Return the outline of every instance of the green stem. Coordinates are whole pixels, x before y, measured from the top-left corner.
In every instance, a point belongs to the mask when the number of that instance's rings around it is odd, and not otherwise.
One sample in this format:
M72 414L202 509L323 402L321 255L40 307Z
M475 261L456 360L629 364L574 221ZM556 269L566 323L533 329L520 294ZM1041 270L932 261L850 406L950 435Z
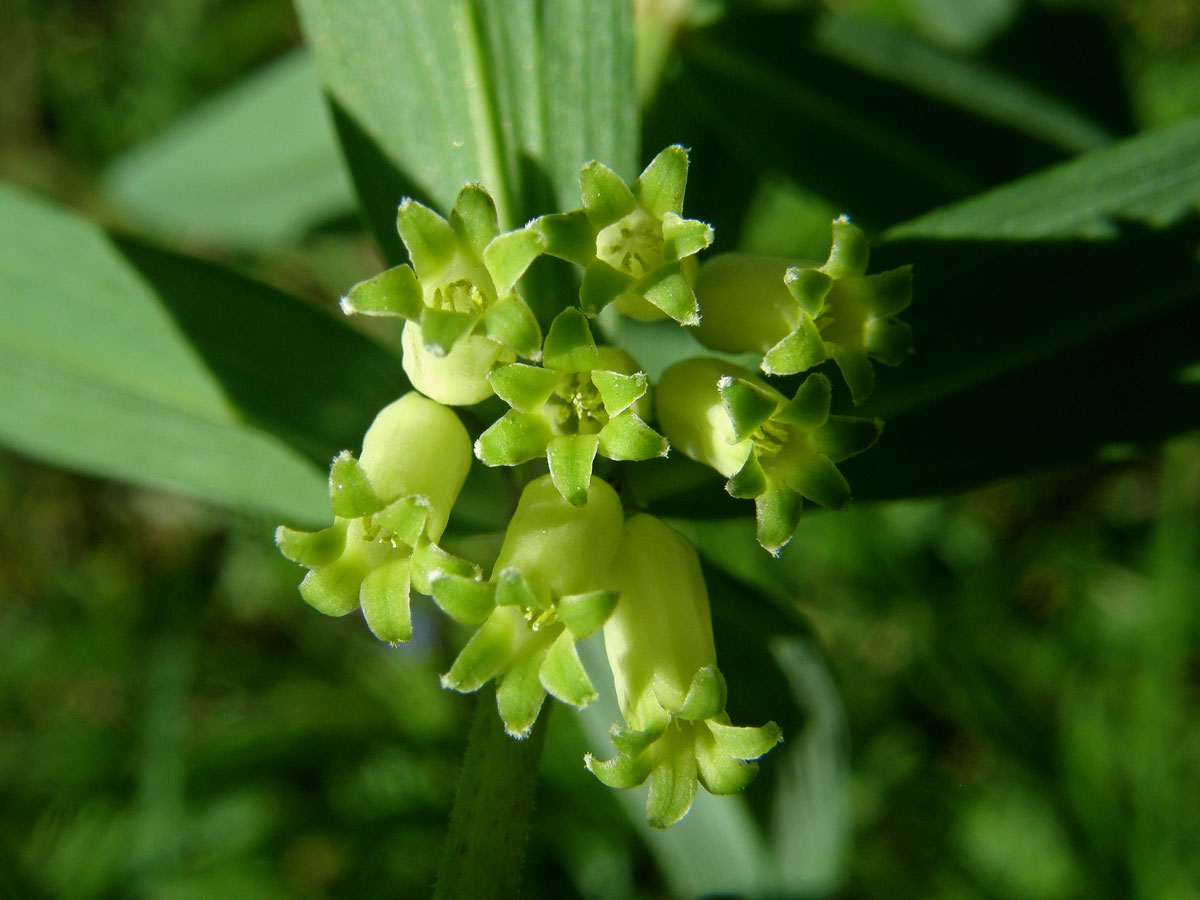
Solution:
M545 729L546 709L528 738L519 742L505 733L493 699L486 694L478 698L444 845L434 900L506 900L517 897Z

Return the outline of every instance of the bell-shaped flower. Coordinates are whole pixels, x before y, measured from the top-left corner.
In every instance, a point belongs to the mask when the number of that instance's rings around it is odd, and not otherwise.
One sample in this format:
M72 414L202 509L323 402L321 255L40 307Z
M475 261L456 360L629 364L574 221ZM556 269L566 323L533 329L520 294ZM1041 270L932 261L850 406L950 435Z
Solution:
M755 499L758 541L775 555L791 538L798 523L802 498L833 508L843 508L850 500L850 487L835 464L871 447L883 428L880 420L830 415L831 383L821 373L808 376L790 400L746 370L720 359L700 358L679 362L665 371L657 387L658 422L673 445L693 459L710 466L728 478L725 489L734 497Z
M728 254L709 259L700 269L695 283L703 315L695 337L714 350L763 353L762 370L771 375L799 374L832 357L839 368L856 404L864 401L874 389L874 373L871 360L894 366L903 362L911 352L911 328L896 317L912 300L912 267L906 266L866 276L869 248L865 235L844 216L832 222L833 241L828 260L820 266L789 265L788 261Z
M485 189L472 183L461 190L448 219L409 197L398 207L398 230L412 262L388 270L353 287L341 304L345 312L407 319L402 337L405 370L415 387L437 401L451 405L473 404L491 395L486 375L497 361L508 362L519 356L536 360L540 355L541 332L534 314L516 289L517 282L544 248L541 234L529 227L500 234L495 204Z
M479 626L442 680L444 687L470 693L495 679L498 708L507 732L518 739L529 735L547 693L579 709L596 697L597 693L578 656L575 643L599 629L616 604L618 595L605 584L608 566L622 535L623 511L615 491L599 478L592 480L586 504L576 506L564 501L548 475L526 485L507 531L489 583L447 572L433 580L433 598L448 615L465 624Z
M677 144L662 151L630 186L612 170L595 160L582 167L580 177L583 209L542 217L530 225L545 237L545 252L585 267L579 302L585 313L592 316L614 300L620 311L639 319L671 318L687 326L699 322L699 309L691 282L694 271L694 255L713 243L713 231L709 224L681 217L688 170L687 150Z
M651 412L647 378L629 354L617 348L595 345L586 317L576 308L568 308L553 321L545 342L542 367L513 363L497 366L488 376L495 393L512 408L481 435L475 445L476 456L489 466L516 465L545 455L553 481L562 496L576 506L586 502L595 455L616 460L642 460L667 455L668 442L644 422Z
M381 410L366 433L360 458L346 450L333 461L330 477L331 503L335 524L317 532L300 532L281 525L276 532L276 542L284 556L310 569L299 586L302 597L319 612L340 617L360 607L371 630L379 638L394 644L411 638L410 587L429 594L432 577L453 571L469 578L478 568L443 551L437 545L471 463L470 438L455 412L413 391Z
M714 794L730 794L742 790L756 775L756 761L779 742L782 733L773 721L759 727L733 727L725 710L726 685L717 665L708 598L699 561L689 541L657 518L643 514L630 518L610 567L610 582L621 599L603 627L604 641L625 726L614 726L610 734L618 756L603 762L588 754L584 763L605 785L629 789L650 780L645 813L651 826L664 829L682 818L692 806L699 785Z

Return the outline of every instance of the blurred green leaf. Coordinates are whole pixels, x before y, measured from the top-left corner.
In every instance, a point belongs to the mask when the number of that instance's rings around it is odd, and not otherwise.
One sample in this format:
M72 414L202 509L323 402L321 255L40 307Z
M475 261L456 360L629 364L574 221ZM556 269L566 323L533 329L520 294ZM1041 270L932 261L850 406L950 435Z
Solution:
M633 82L631 4L586 0L541 4L528 0L366 2L350 5L330 0L298 0L302 23L327 91L348 162L377 240L391 259L404 258L395 230L395 210L401 197L409 194L439 209L448 210L464 182L480 182L494 195L503 227L511 228L538 213L578 205L578 170L584 162L598 157L628 179L636 175L637 127Z
M301 236L308 229L354 210L354 195L343 166L308 53L297 50L249 78L117 159L105 173L103 188L116 207L147 232L179 238L207 240L247 248L278 245Z
M1112 237L1118 233L1118 219L1130 219L1160 226L1176 221L1191 211L1200 209L1200 118L1194 118L1163 129L1148 132L946 208L939 209L889 230L888 240L914 239L993 240L1027 241L1051 238Z
M0 441L18 451L64 466L144 484L169 487L237 508L256 510L302 522L319 522L327 516L324 464L340 448L355 446L376 411L406 388L397 359L335 319L287 295L207 263L176 256L127 239L114 238L72 214L14 188L0 187L0 391Z

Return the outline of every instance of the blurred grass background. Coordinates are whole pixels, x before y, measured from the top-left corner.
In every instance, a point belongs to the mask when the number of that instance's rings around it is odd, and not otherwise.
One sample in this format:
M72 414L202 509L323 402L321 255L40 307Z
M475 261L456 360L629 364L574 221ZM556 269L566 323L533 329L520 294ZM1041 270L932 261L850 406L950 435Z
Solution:
M766 561L746 520L685 525L713 563L809 620L836 687L831 714L848 732L830 751L847 755L850 825L811 860L810 896L869 898L1197 898L1200 885L1200 437L1188 436L1130 458L991 486L962 496L862 506L840 515L810 514L780 563ZM238 518L187 500L88 479L3 453L0 457L0 898L291 898L424 896L432 880L470 702L437 687L458 639L419 619L416 640L398 652L380 646L358 621L320 618L298 600L298 570L273 550L270 523ZM185 112L298 43L295 15L284 0L116 0L107 3L0 0L6 50L0 56L0 175L118 225L123 221L98 186L106 166ZM571 716L553 716L527 876L528 897L659 898L687 893L629 822L614 796L585 776L578 760L588 740ZM1115 42L1135 128L1168 123L1200 111L1200 9L1188 0L1059 1L1028 5L1087 19ZM184 249L228 261L324 304L379 263L351 221L336 220L289 244L248 251L194 239ZM963 53L1001 34L1022 3L983 2L975 31L947 31L935 0L864 0L836 4L907 28ZM769 250L781 215L828 221L788 184L765 185L742 235L743 246Z

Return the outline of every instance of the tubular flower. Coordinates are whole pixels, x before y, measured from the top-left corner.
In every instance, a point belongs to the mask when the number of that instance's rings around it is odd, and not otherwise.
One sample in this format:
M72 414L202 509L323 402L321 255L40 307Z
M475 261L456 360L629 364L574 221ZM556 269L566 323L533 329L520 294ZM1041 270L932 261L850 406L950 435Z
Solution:
M546 253L585 266L579 306L592 316L614 300L621 311L639 319L671 318L687 326L699 322L699 309L689 276L695 273L693 255L710 246L714 230L702 221L681 218L688 168L687 150L677 144L662 151L629 187L615 172L595 160L583 167L580 176L583 209L542 217L531 224L545 239Z
M831 384L825 376L813 373L802 383L791 400L740 367L714 358L684 360L665 371L658 385L658 418L672 445L727 477L726 490L734 497L755 499L759 543L775 555L790 540L798 522L802 497L830 508L841 508L850 501L850 487L835 464L872 446L883 428L880 420L830 415Z
M398 209L398 229L413 264L394 267L353 287L341 303L344 312L380 316L397 316L406 320L403 336L404 368L415 386L431 398L451 406L477 403L492 394L486 375L496 361L509 362L520 356L534 360L540 356L541 334L536 318L516 289L516 283L543 249L542 235L528 227L500 234L495 206L489 194L479 185L467 185L459 194L448 220L409 197Z
M750 351L765 353L761 367L767 374L786 375L803 372L830 358L836 362L856 404L864 401L875 386L871 359L894 366L903 362L911 352L911 328L894 317L908 306L912 297L912 273L910 265L866 276L869 251L866 236L843 217L832 222L833 241L828 260L820 267L790 266L786 261L727 254L708 260L699 271L695 287L705 316L695 334L699 340L712 349L737 352Z
M577 507L564 500L548 475L527 484L509 526L489 583L449 572L433 579L433 598L448 615L465 624L480 626L442 679L443 686L462 692L473 692L494 678L497 682L497 705L508 734L520 738L527 736L539 713L547 692L564 702L580 708L590 703L597 693L578 656L575 642L595 632L612 612L618 596L605 583L608 564L621 538L623 513L615 491L601 479L592 479L586 504Z
M512 408L480 436L475 445L476 456L489 466L516 465L545 455L554 484L567 501L579 506L587 500L593 462L597 454L613 460L642 460L667 455L667 441L643 421L650 416L647 378L629 354L614 347L597 347L583 313L570 307L553 321L546 340L542 368L516 363L498 366L488 375L492 388Z
M603 762L588 754L584 763L605 785L629 789L650 780L646 811L650 825L666 829L688 812L700 785L713 794L729 794L742 790L756 775L755 760L769 751L782 737L773 721L759 727L734 727L725 711L726 685L717 666L708 599L698 558L688 540L652 515L636 515L626 523L624 536L610 566L610 582L620 593L620 602L603 626L604 641L625 726L612 726L611 737L619 755Z
M453 570L469 576L475 568L436 547L471 463L469 436L453 411L413 391L383 409L367 431L359 460L346 450L333 461L330 477L331 506L336 520L332 526L316 532L299 532L281 525L276 532L276 543L285 556L309 569L300 586L301 595L313 607L326 615L342 616L360 607L374 635L393 644L411 638L410 585L428 594L432 574Z

